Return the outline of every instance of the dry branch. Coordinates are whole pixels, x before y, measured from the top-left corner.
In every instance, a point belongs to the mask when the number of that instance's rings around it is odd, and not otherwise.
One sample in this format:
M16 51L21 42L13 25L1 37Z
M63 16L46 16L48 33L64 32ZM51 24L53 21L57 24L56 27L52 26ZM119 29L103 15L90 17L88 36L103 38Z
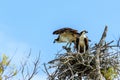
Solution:
M98 45L96 50L95 59L95 65L96 69L95 80L102 80L102 75L100 69L100 62L101 48L102 46L105 41L105 40L107 33L107 26L106 26L103 33Z
M120 60L119 58L120 52L119 48L120 46L118 46L119 42L115 45L110 45L114 42L112 41L111 41L107 43L105 40L105 39L107 35L107 25L104 30L101 38L98 44L95 45L89 48L92 49L87 52L82 54L70 51L69 52L66 48L67 53L59 54L55 55L58 56L53 60L49 61L48 64L46 64L44 65L46 73L47 73L48 77L49 80L81 80L83 79L88 80L92 79L93 80L103 80L103 78L107 80L112 80L118 76L119 76L120 72ZM51 69L54 71L51 73L49 73L49 69Z
M34 77L35 76L37 75L40 69L40 52L38 56L39 57L36 57L34 61L32 63L29 61L31 56L31 49L30 51L27 57L26 56L27 59L23 62L21 62L21 66L19 71L22 76L22 80L32 80ZM21 79L20 78L20 80L21 80Z

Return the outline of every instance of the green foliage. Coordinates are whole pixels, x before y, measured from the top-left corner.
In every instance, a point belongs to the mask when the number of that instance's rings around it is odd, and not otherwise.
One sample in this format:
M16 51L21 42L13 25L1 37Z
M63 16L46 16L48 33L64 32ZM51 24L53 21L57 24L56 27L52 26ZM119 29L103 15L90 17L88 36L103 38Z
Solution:
M1 59L2 59L0 62L0 80L6 80L15 76L16 76L18 71L17 70L15 67L10 65L10 62L9 57L4 54L3 54Z
M105 78L107 80L112 80L117 77L118 74L114 67L109 67L106 69L102 69L101 72Z
M1 64L4 66L8 66L10 61L9 61L8 57L4 54L2 56L2 60Z

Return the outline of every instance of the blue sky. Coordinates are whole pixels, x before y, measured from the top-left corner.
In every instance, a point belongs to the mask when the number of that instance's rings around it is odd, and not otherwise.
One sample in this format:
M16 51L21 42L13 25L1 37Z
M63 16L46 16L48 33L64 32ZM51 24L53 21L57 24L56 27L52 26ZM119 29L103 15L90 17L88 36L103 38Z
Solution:
M0 54L5 53L10 56L20 57L22 59L21 57L25 55L23 54L28 52L30 48L32 49L32 53L33 57L37 55L40 50L41 54L41 64L50 60L54 58L55 54L60 50L62 45L58 44L53 44L53 41L57 36L52 35L52 32L57 29L65 27L69 27L79 30L77 31L85 30L89 31L88 36L92 42L90 43L96 43L100 39L102 32L104 29L105 25L108 25L108 32L107 41L110 41L114 39L117 39L120 35L119 28L120 30L120 0L1 0L0 3L0 50ZM41 70L41 75L44 75ZM15 51L17 47L17 51L15 53Z

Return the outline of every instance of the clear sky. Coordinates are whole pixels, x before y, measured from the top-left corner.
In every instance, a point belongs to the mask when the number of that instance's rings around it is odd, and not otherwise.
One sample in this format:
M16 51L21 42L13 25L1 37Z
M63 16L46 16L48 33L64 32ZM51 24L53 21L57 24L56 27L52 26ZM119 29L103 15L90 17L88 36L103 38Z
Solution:
M107 41L110 41L114 39L116 40L120 35L120 0L1 0L0 3L0 54L5 53L10 56L16 55L15 56L15 60L17 56L21 59L22 56L29 51L30 47L32 49L32 53L33 57L37 55L40 50L41 54L41 64L45 62L45 63L54 58L56 53L60 50L62 45L58 44L53 44L53 40L58 36L52 35L53 31L60 28L66 27L70 27L79 30L77 31L85 30L89 31L88 36L92 42L90 43L97 43L100 38L106 24L108 27L108 32ZM39 77L44 74L41 70L39 74Z

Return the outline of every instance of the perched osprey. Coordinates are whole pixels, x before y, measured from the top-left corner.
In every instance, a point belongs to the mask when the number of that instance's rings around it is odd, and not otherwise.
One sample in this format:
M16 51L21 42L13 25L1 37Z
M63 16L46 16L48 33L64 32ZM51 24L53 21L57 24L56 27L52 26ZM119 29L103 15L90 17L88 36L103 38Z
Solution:
M88 50L89 44L88 43L88 39L86 35L86 33L89 33L85 30L81 31L80 33L78 38L77 36L76 43L75 42L76 46L75 44L77 52L84 53Z
M80 33L76 32L78 31L71 28L62 28L60 29L59 29L53 32L53 34L59 35L58 36L58 38L54 40L54 44L55 42L60 43L67 43L66 48L69 43L69 48L71 44L71 43L76 41L77 37L79 34Z

